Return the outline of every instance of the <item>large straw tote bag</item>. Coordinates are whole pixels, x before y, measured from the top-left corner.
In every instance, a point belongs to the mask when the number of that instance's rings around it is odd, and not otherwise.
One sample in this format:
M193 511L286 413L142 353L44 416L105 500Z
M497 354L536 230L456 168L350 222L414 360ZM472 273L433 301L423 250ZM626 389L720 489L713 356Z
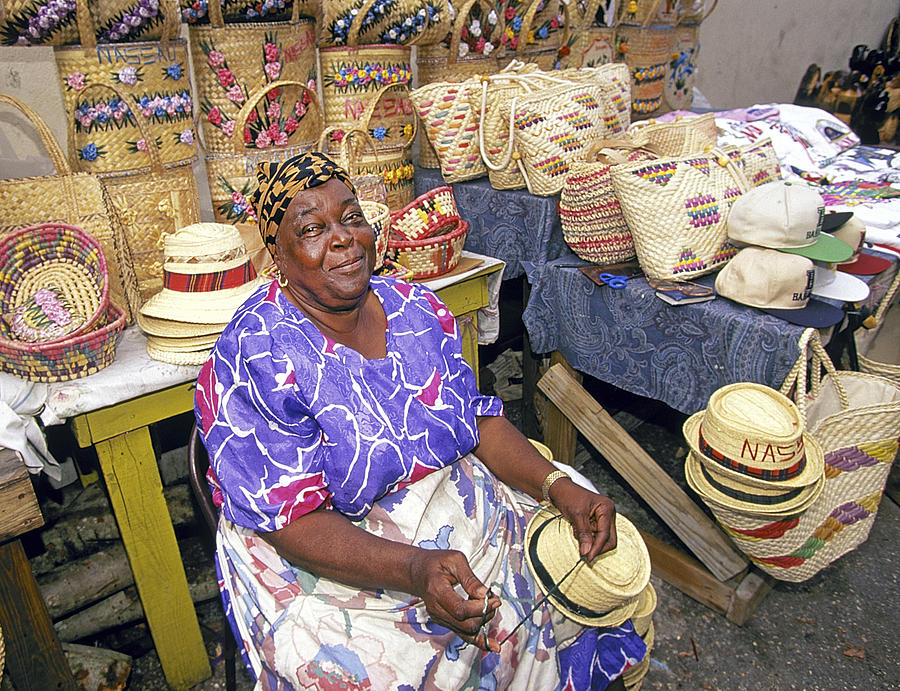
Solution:
M414 108L408 97L408 90L385 94L385 88L397 85L412 86L411 47L387 44L323 48L319 50L322 73L322 102L326 126L334 129L327 143L329 152L338 150L341 133L352 129L371 127L379 150L406 146L416 120ZM378 107L367 116L367 111L374 101Z
M66 111L74 117L76 143L74 163L79 162L86 171L101 175L114 175L147 170L150 164L147 144L137 126L135 118L144 118L156 140L162 162L165 166L190 164L197 155L193 124L194 108L188 71L189 65L186 42L180 39L166 40L175 34L179 25L175 23L173 32L160 41L122 44L95 44L93 34L85 31L82 46L55 47L54 54ZM85 86L97 83L117 87L128 98L85 98L82 94ZM90 26L86 8L79 3L78 21L80 27Z
M147 142L150 161L150 172L102 178L102 183L107 192L111 204L120 219L137 281L141 304L162 288L163 272L162 237L184 226L200 221L198 189L192 166L183 166L164 169L161 159L159 149L144 119L136 119L142 138ZM85 87L83 95L93 92L105 92L123 101L127 98L115 87L97 83ZM70 118L69 136L70 160L77 163L78 157L74 155L74 126Z
M92 4L93 24L85 24L85 29L96 35L101 43L110 43L159 40L164 36L171 36L179 24L179 8L177 0L103 0ZM32 0L0 0L0 43L7 45L56 45L77 44L80 39L79 28L75 20L77 2L73 0L54 2L36 2Z
M866 540L874 521L891 467L897 453L900 434L900 386L884 378L862 373L836 370L821 344L817 330L806 329L799 340L800 356L781 388L783 394L792 393L808 430L822 447L825 454L825 486L820 496L803 515L774 523L746 524L741 528L730 528L729 533L759 567L780 580L798 582L806 580L834 561ZM811 359L809 385L807 381L807 363Z
M667 67L671 60L672 52L673 28L669 26L638 27L621 25L617 28L616 41L617 53L630 69L632 80L632 119L647 118L667 111L663 106L663 90Z
M301 82L280 80L261 87L246 100L236 117L234 130L229 140L230 151L209 153L206 158L206 168L215 221L230 224L250 222L255 223L257 219L248 198L258 185L257 167L260 162L279 162L314 149L323 126L323 119L315 92ZM269 105L278 104L277 110L286 114L296 123L285 131L284 126L287 118L283 115L270 118L267 113L257 117L252 125L257 128L256 133L265 131L274 124L285 134L281 144L257 145L258 137L251 136L249 145L243 133L248 126L248 119L259 111L258 104L264 100ZM293 119L301 106L304 110L303 116ZM287 95L295 90L298 95L288 100ZM277 91L277 98L270 100L269 95Z
M445 182L458 182L482 177L487 174L488 170L481 157L478 138L479 126L478 112L470 102L470 93L481 89L480 76L474 76L460 83L442 82L431 83L414 90L409 96L416 108L423 127L424 137L420 137L419 165L423 166L423 154L427 149L435 156Z
M639 263L649 278L681 280L709 273L722 267L737 251L728 241L726 222L733 202L750 187L738 163L722 150L714 149L708 153L614 166L610 172L614 190L633 238Z
M315 20L299 16L296 4L290 21L279 22L223 24L221 18L208 25L191 25L189 31L199 105L202 115L200 120L204 147L208 153L230 153L233 148L231 141L237 114L249 97L266 84L280 80L300 82L316 90ZM220 0L210 0L210 10L219 6ZM264 118L266 106L258 114Z
M710 148L717 146L718 134L713 112L693 117L679 116L674 121L658 122L653 119L636 123L629 129L629 133L646 138L651 147L662 156L676 157L705 152Z
M567 40L559 49L561 68L593 67L610 63L616 61L615 38L615 28L618 22L612 15L614 0L588 0L583 6L583 12L578 16L571 19L572 27ZM598 14L602 9L604 24L598 24ZM570 16L574 11L571 6L567 6ZM576 7L580 4L574 3Z
M59 222L79 227L98 241L103 249L109 275L109 299L124 309L130 324L140 303L137 281L120 221L99 178L87 173L74 172L53 134L37 113L27 105L10 96L0 94L0 102L18 109L30 122L38 132L56 171L56 175L16 179L0 180L0 206L3 210L3 220L0 224L0 236L22 227L50 222Z
M450 29L451 19L448 0L328 0L321 2L318 20L319 26L318 46L322 47L343 46L353 46L367 44L427 45L441 41Z

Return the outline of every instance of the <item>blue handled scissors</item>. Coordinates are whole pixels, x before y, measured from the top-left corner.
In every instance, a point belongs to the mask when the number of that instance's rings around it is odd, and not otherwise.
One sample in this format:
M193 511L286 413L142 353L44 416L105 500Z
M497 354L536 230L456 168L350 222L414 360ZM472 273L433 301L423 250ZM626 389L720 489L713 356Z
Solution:
M627 283L628 277L624 275L618 275L604 272L599 274L598 277L600 280L611 288L616 289L624 289Z

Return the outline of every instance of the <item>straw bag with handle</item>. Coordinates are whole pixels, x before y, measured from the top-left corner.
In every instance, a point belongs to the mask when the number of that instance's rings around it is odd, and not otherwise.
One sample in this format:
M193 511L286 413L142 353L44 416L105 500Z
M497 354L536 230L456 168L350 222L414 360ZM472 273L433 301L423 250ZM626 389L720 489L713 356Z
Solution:
M531 0L522 19L521 27L518 33L518 43L515 49L515 55L517 59L536 64L543 70L553 70L560 66L560 49L568 43L570 32L570 17L569 4L564 2L548 2L544 0Z
M649 144L663 156L684 156L705 151L717 145L718 135L713 112L694 117L677 117L674 121L658 122L653 119L636 123L630 128L629 133L637 133L646 138Z
M200 221L198 189L192 166L163 168L157 143L145 121L140 117L136 120L141 136L148 144L147 150L150 160L150 172L102 178L102 182L114 210L120 219L136 279L141 303L162 288L163 276L162 236L186 225ZM123 101L127 98L115 87L99 83L86 86L82 93L85 97L90 93L105 92ZM77 165L80 159L75 155L75 136L73 123L70 117L69 136L69 159Z
M562 44L559 50L561 68L593 67L614 62L616 58L615 41L615 31L618 21L613 12L614 0L590 0L584 4L583 13L572 20L573 28L566 42ZM603 24L597 24L598 16L602 10ZM567 5L569 14L574 11L572 7Z
M633 238L639 263L649 278L681 280L709 273L723 266L737 251L727 240L726 221L733 203L749 186L737 162L722 150L714 149L706 153L615 166L611 171L613 187Z
M708 4L702 0L691 3L682 2L679 6L672 39L671 58L668 63L663 88L664 110L689 110L693 100L693 89L696 73L696 66L700 48L699 33L701 23L715 10L718 0L713 0L709 7L704 6Z
M264 86L276 81L300 82L314 91L316 87L315 25L313 19L299 16L299 6L295 3L289 21L257 23L223 23L220 0L209 0L210 24L190 26L189 31L199 106L201 113L200 121L204 147L208 153L232 153L232 134L237 131L239 137L244 130L235 128L237 114L251 96ZM291 132L285 130L286 117L269 117L268 110L274 102L280 106L279 111L287 113L287 104L282 103L277 92L270 91L271 97L250 120L267 121L265 125L248 145L265 148ZM270 132L268 127L276 121L280 124Z
M322 47L359 45L366 44L428 45L440 41L450 29L451 18L447 0L330 0L322 2L318 18L319 30L318 46Z
M66 111L73 115L77 144L72 162L93 173L114 175L147 170L150 164L147 144L136 124L136 118L144 118L156 140L163 165L186 165L195 160L197 153L193 124L194 106L191 94L186 41L171 38L177 35L178 23L174 22L161 41L120 44L98 44L89 28L91 22L86 3L78 2L77 20L83 44L54 48L54 54ZM116 87L127 99L103 97L86 98L83 93L85 87L97 83Z
M667 0L623 0L617 3L618 22L623 25L638 26L644 27L649 25L672 26L676 20L678 3Z
M316 95L305 83L283 80L266 84L250 96L236 115L234 128L229 139L230 150L226 152L212 152L207 155L206 168L214 214L217 221L229 224L256 222L255 214L247 199L257 185L256 169L259 163L269 161L282 161L314 149L323 119ZM280 111L282 100L288 107L284 109L288 116L280 115L271 120L283 129L288 117L293 121L281 144L263 146L245 144L248 138L254 143L255 139L248 127L248 121L252 115L257 114L254 124L261 133L270 123L258 115L258 105L264 101L269 104L278 103ZM278 91L278 100L269 100L268 95ZM289 100L285 97L294 90L298 96ZM244 135L245 130L251 133L249 137ZM301 108L304 114L297 115Z
M99 178L90 174L73 172L65 155L48 127L36 112L24 103L8 95L0 94L0 102L18 109L37 130L56 171L56 175L16 179L0 180L0 206L4 211L0 235L4 235L21 227L54 221L77 226L95 238L100 244L105 255L109 276L109 299L124 309L130 324L140 303L138 287L129 250L125 240L121 223Z
M781 388L783 394L794 392L794 399L809 432L825 451L825 485L821 494L801 516L775 521L760 521L726 529L757 566L778 579L796 582L807 580L838 558L866 540L873 524L891 466L897 453L900 433L900 387L884 378L862 373L835 370L814 329L806 329L800 337L800 357ZM807 361L812 360L809 386L807 382Z
M740 148L740 153L744 169L744 173L751 185L755 187L773 181L782 179L781 166L771 139L766 138Z

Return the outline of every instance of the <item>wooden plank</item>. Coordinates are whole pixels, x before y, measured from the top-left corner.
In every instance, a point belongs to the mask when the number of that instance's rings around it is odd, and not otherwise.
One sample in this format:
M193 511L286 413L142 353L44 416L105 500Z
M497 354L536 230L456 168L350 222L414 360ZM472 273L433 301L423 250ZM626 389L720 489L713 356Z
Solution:
M670 527L687 546L719 580L726 580L747 569L748 561L733 545L721 530L643 449L566 370L561 364L554 364L538 383L539 387L585 437L610 463Z
M190 381L78 416L74 421L72 427L80 446L84 447L148 425L194 409L195 381Z
M175 535L164 498L160 476L148 429L142 428L95 444L110 499L163 670L169 685L175 689L186 689L211 676L211 672Z
M6 650L6 672L16 689L56 689L73 691L78 688L64 654L20 541L16 539L0 546L0 619Z
M575 456L577 439L577 431L571 422L551 398L547 407L544 424L544 441L553 453L554 460L573 466ZM559 352L555 351L551 355L551 367L555 365L559 367L575 382L580 384L583 375L573 369Z
M720 614L726 614L731 603L735 587L726 582L720 581L699 562L681 550L666 543L640 530L650 554L652 573L690 597Z
M43 518L31 482L28 471L21 456L12 449L0 447L0 508L0 541L11 539L43 525Z
M764 574L751 570L744 578L735 590L726 613L726 618L741 627L749 618L755 609L772 588L773 580Z

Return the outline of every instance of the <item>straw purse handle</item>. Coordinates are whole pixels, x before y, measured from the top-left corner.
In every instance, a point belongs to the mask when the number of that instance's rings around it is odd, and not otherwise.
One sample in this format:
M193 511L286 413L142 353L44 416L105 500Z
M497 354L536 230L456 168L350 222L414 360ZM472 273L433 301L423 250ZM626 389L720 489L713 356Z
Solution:
M731 174L742 194L748 191L751 186L746 176L726 151L718 147L710 147L708 153L717 157L718 163L727 169Z
M300 82L288 80L271 82L254 92L247 100L241 108L235 120L235 126L231 136L234 151L235 155L241 155L245 152L246 146L243 140L243 133L250 115L265 95L276 88L295 86L310 94L311 98L310 106L314 107L318 120L319 128L324 124L324 117L315 92ZM312 108L308 108L305 119Z
M821 370L823 366L827 372L840 400L841 410L847 410L850 406L849 399L845 390L837 375L836 369L821 343L818 331L813 328L806 328L802 334L798 342L800 353L797 360L783 382L780 392L788 396L794 389L794 400L800 412L804 425L807 421L807 397L816 398L819 394L822 383ZM807 388L807 364L808 356L807 349L812 352L812 368Z
M370 122L375 110L383 95L387 90L395 88L404 88L409 95L409 86L405 83L396 82L392 84L384 85L378 89L368 103L360 121L367 130L370 126ZM418 127L418 117L413 117L413 129L407 143L398 148L406 148L412 145L417 133Z
M362 135L364 142L370 145L374 154L376 165L378 164L378 151L374 140L368 132L361 128L355 127L344 131L344 135L341 140L338 154L339 158L338 163L352 177L359 175L359 169L354 170L350 149L350 139L357 134ZM340 127L331 126L323 130L320 136L318 146L319 151L326 152L327 142L328 136L336 131L340 131Z
M604 4L604 15L607 28L614 28L618 26L619 20L617 16L609 17L609 10L615 8L615 0L589 0L586 6L580 22L576 25L579 32L585 31L591 28L601 4ZM564 3L571 0L563 0Z
M528 35L531 30L531 26L538 11L546 0L533 0L525 14L519 33L520 39L516 51L516 56L521 57L524 53ZM569 34L570 15L567 1L562 1L559 3L563 10L563 35L561 39L560 46L564 45L568 42ZM525 40L521 40L524 35Z
M53 164L57 174L63 176L71 174L72 169L66 156L52 132L38 113L25 103L9 95L0 93L0 103L4 103L17 109L23 114L36 129Z
M472 7L481 0L467 0L457 13L452 24L450 36L449 54L447 64L451 65L457 62L459 55L459 43L461 39L461 34ZM499 20L502 13L498 13L498 22Z
M76 0L76 22L80 43L86 56L96 49L97 42L94 32L94 24L87 0ZM160 0L161 7L160 9L163 13L163 30L160 42L168 42L175 38L180 30L180 8L178 0Z
M897 294L900 287L900 267L898 267L898 271L893 280L885 295L882 299L873 316L875 318L877 325L881 323L887 310L890 306Z
M508 138L509 144L502 163L498 164L491 162L485 153L486 149L484 141L484 127L478 127L479 145L482 159L488 169L496 172L505 169L512 159L514 144L514 108L517 95L512 100ZM520 75L513 73L501 73L481 78L482 89L479 122L484 122L488 84L504 82L521 84L529 94L532 90L530 81L526 75Z
M156 140L144 118L139 113L135 112L129 103L129 113L133 116L139 131L147 146L147 151L150 161L150 168L152 172L159 174L163 172L163 166ZM68 114L68 148L69 160L77 170L82 170L76 150L75 143L75 121L74 112ZM128 98L113 85L97 82L86 86L79 92L79 97L83 98L88 91L99 89L104 89L113 93L122 101L128 104Z
M359 33L361 29L361 23L363 18L374 5L377 0L366 0L360 7L357 13L351 21L346 42L346 47L355 47L359 45ZM405 44L410 46L416 44L422 35L426 33L430 23L430 18L426 6L425 20L425 24L421 32L412 40ZM299 5L296 0L294 6L296 12Z
M220 0L208 0L207 13L210 21L210 25L215 28L221 28L225 26L224 17ZM292 13L290 21L293 24L298 23L300 14L299 9L300 4L299 0L295 0L293 4Z
M703 23L712 13L715 9L717 5L719 0L713 0L712 4L708 11L704 12L699 22L697 22L698 25ZM678 12L674 27L680 26L682 20L687 14L686 10L685 12ZM684 8L684 3L679 1L679 8Z

